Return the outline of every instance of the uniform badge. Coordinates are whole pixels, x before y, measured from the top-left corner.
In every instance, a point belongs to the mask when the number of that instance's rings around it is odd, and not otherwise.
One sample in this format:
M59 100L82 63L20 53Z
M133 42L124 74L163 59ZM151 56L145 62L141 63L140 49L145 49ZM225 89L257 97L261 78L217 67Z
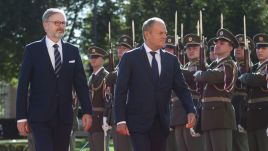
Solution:
M243 38L241 37L239 37L239 41L242 42L243 40Z
M126 42L127 42L127 38L123 38L123 41Z
M260 43L261 42L265 39L261 36L259 38Z
M188 40L190 43L192 41L192 37L189 37Z
M93 47L92 52L93 53L97 52L96 51Z
M168 39L168 43L171 43L173 41L170 39Z
M222 36L223 35L223 31L222 30L219 34Z

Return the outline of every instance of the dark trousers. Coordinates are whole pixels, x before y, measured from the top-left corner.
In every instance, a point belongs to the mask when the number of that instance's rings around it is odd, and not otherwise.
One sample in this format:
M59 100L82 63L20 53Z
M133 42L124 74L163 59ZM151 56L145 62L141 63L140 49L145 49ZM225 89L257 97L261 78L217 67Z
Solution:
M158 116L156 116L154 120L153 124L150 130L147 132L142 133L132 132L130 134L131 139L134 150L135 151L165 151L166 147L166 143L168 134L165 133L163 129Z
M249 151L248 138L247 133L242 133L236 130L233 130L233 142L231 143L233 143L232 147L233 145L233 150L231 151Z
M68 151L70 138L71 131L72 127L72 123L67 124L62 122L56 115L55 117L47 122L30 122L30 127L32 131L35 143L35 145L36 151Z
M104 132L90 132L89 135L89 145L90 151L103 151L104 149Z
M216 129L214 130L210 130L204 131L204 134L206 151L232 151L232 129Z
M268 136L266 134L266 129L258 129L260 130L250 131L248 133L248 138L250 151L268 151Z
M166 151L177 151L176 143L175 136L175 130L171 129L173 130L170 129L170 132L167 139Z
M202 135L198 137L192 137L192 135L190 133L190 129L186 128L185 125L176 125L175 130L175 136L177 148L178 148L177 151L204 151L203 139L203 135Z
M114 146L114 151L133 151L133 147L132 146L130 137L125 135L122 135L116 132L116 125L114 125L112 131L112 135Z

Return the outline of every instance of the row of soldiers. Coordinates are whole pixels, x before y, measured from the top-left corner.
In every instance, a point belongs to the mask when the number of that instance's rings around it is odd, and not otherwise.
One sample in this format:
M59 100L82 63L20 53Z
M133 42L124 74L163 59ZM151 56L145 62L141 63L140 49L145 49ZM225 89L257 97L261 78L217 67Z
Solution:
M209 50L211 63L206 65L206 70L202 66L203 58L200 59L200 53L205 49L204 42L198 35L193 34L189 34L183 37L182 48L175 45L175 38L171 36L167 36L165 50L179 57L180 58L178 51L186 51L187 58L183 58L180 62L188 61L189 63L183 64L181 68L186 81L192 93L193 100L197 110L198 124L193 128L189 129L185 128L186 120L186 111L183 109L181 101L172 93L170 106L171 110L170 135L168 140L167 151L200 151L204 150L209 151L264 151L268 150L268 118L264 116L268 114L268 92L267 88L268 44L268 35L264 34L258 34L252 39L247 36L248 47L246 50L244 35L240 34L236 36L224 28L217 31L215 38L209 40L207 48ZM114 121L113 98L118 67L115 67L114 71L109 73L104 67L104 59L107 54L105 50L95 46L88 49L90 59L90 63L93 69L93 73L89 78L89 88L93 109L93 124L89 134L90 151L97 151L108 150L109 138L113 138L115 151L131 151L132 149L129 136L121 135L115 132L116 124ZM129 36L124 35L119 38L117 49L117 54L119 62L124 52L133 49L133 41ZM250 62L250 57L244 57L251 50L256 52L259 62L253 66ZM234 51L234 60L231 56Z

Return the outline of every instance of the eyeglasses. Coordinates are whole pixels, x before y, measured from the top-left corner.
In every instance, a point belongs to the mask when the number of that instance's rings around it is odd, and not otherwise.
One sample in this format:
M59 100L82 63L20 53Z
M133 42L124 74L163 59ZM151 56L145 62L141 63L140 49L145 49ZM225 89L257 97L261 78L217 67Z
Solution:
M57 26L63 25L64 27L66 24L66 22L64 21L46 21L49 22L55 23L53 24Z

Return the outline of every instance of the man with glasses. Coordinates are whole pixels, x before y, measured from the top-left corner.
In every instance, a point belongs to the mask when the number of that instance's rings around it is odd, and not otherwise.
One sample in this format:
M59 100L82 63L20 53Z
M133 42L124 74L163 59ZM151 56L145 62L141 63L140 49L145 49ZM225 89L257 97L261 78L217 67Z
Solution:
M19 83L18 85L16 110L17 126L19 132L22 136L26 136L31 129L35 142L36 151L67 151L69 147L69 141L72 128L73 117L72 100L72 93L73 87L76 92L81 105L83 114L82 119L84 130L88 131L91 126L92 121L91 112L91 105L88 93L88 88L85 74L79 52L77 47L63 41L62 38L64 34L66 22L66 17L63 11L55 8L50 8L45 11L42 18L43 26L46 33L45 37L39 41L34 42L26 46L20 70ZM29 103L27 106L27 99L28 89L30 89Z

